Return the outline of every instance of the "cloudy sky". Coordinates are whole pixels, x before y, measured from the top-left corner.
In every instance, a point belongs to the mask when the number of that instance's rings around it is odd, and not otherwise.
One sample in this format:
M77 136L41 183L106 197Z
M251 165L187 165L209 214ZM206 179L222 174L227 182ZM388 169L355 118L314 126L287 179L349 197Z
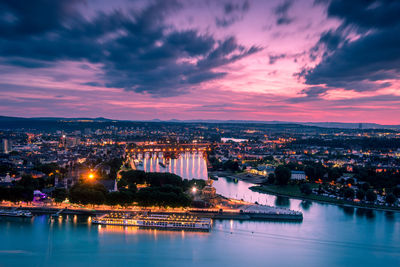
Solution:
M32 1L0 0L0 115L31 117L41 116L96 117L137 120L158 119L237 119L260 120L365 122L400 124L400 1L392 0L296 0L257 1L245 0L140 1L126 0L38 0Z

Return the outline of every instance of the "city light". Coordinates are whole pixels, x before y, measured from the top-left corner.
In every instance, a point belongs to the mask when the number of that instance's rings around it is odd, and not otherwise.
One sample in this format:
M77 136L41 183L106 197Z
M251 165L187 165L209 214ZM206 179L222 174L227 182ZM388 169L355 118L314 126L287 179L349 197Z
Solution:
M89 173L88 178L89 180L93 180L95 177L94 173L90 172L92 173Z
M195 187L192 188L192 193L196 194L195 193L197 192L197 188Z

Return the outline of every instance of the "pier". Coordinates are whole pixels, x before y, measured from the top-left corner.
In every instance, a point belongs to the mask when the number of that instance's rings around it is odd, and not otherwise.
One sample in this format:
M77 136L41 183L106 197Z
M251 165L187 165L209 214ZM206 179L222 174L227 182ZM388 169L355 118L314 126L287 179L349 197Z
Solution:
M31 206L23 206L18 209L32 212L34 214L48 214L57 217L62 214L75 215L83 215L94 216L114 212L153 212L163 214L187 214L203 218L207 218L225 220L263 220L286 221L301 222L303 219L303 214L297 211L293 211L288 209L254 204L244 204L235 208L211 209L190 208L184 209L172 209L137 207L122 209L112 209L109 207L96 208L92 209L86 208L66 208Z

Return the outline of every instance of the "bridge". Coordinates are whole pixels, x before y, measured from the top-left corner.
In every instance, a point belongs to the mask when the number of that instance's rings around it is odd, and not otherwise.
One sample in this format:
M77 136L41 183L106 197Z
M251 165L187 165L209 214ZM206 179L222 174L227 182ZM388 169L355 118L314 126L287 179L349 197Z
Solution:
M195 143L193 144L148 144L140 145L132 148L128 148L127 147L126 152L135 153L156 152L201 152L210 151L210 145L206 143Z

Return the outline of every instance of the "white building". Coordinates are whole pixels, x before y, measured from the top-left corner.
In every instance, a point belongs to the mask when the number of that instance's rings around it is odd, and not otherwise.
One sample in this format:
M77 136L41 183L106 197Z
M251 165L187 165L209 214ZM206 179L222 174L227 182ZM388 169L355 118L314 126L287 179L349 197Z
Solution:
M306 176L304 171L291 171L291 179L294 180L300 181L302 180L306 180Z

